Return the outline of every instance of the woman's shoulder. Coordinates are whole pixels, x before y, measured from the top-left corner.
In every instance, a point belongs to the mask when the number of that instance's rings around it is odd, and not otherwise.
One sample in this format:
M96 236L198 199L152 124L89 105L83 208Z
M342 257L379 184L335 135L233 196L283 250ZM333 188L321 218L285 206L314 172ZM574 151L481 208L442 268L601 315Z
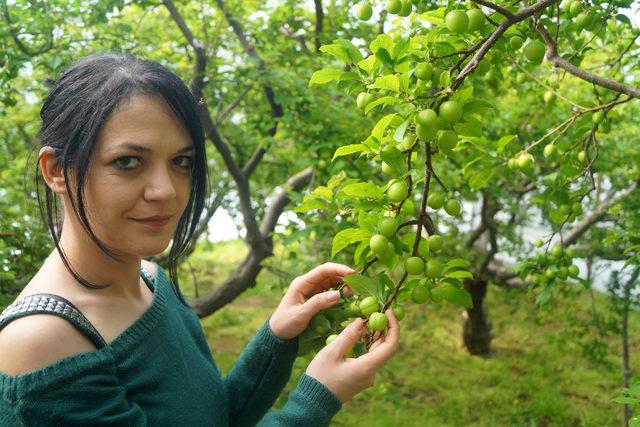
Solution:
M66 320L56 316L45 314L34 314L17 319L11 322L0 331L0 372L13 376L22 374L42 368L64 358L80 353L95 351L95 346L91 341Z
M14 318L0 330L0 372L10 375L17 375L41 368L58 360L83 352L95 350L94 344L68 321L60 317L49 314L32 314L17 318ZM55 274L48 271L45 264L33 277L18 296L14 303L34 294L43 293L60 294L59 290L56 286Z
M14 319L0 330L0 373L14 376L39 369L76 354L95 351L97 347L90 339L67 320L51 314L30 314L30 315ZM43 293L62 294L63 297L70 297L56 287L54 283L50 280L44 282L40 280L42 276L39 271L16 299L17 301L34 294ZM142 259L142 266L154 280L158 276L157 265ZM82 307L86 304L78 303L79 299L75 298L74 304L83 312Z

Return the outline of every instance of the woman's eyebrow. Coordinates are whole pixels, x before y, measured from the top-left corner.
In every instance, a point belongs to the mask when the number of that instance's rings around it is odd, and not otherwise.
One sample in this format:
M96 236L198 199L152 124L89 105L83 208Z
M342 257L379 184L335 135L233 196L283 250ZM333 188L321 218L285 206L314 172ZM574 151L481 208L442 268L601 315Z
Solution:
M140 145L132 143L124 143L116 146L108 151L113 151L121 149L129 149L141 153L148 153L152 151L150 148ZM196 150L193 144L190 144L183 147L176 152L179 153L183 153Z
M195 151L195 148L193 144L190 144L178 150L177 153L183 153L191 151Z

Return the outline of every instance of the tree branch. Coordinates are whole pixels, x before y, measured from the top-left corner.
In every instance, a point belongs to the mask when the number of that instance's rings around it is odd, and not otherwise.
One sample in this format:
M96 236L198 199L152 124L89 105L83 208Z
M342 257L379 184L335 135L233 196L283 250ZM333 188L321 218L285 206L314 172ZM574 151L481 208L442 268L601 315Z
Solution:
M597 208L576 225L562 241L562 246L566 247L575 243L591 226L599 221L610 207L614 205L640 188L640 178L624 190L600 204ZM488 264L487 272L494 277L498 281L498 285L513 288L526 288L530 284L528 280L521 280L516 273L508 271L502 263L494 259ZM612 254L614 260L616 255Z
M261 233L265 238L270 239L270 233L272 233L285 206L291 201L287 194L288 191L297 191L303 187L311 178L314 172L313 168L309 167L290 177L287 181L283 189L274 198L271 202L268 210L266 211L261 223L260 228Z
M482 59L490 49L505 32L511 26L528 18L551 4L556 0L542 0L513 14L507 11L510 16L505 15L505 18L498 26L463 69L457 76L450 88L454 91L463 83L464 79L476 69ZM495 7L500 7L484 1L480 3L490 8L489 4Z
M604 201L599 205L581 221L569 231L567 235L563 238L562 245L566 247L573 244L588 230L590 226L602 219L608 209L637 190L640 186L640 178L631 185L614 196Z
M263 76L266 72L266 67L264 62L245 35L241 25L237 19L229 12L225 5L223 0L215 0L218 6L225 16L232 28L234 32L240 41L245 52L257 62L259 71ZM283 113L282 108L275 100L275 96L272 87L264 83L262 83L266 96L272 110L272 117L276 118L282 116Z
M7 1L3 1L3 15L12 38L14 42L17 46L23 53L31 57L34 57L44 53L54 48L53 37L53 33L51 27L49 30L49 34L48 43L42 47L32 52L19 38L18 34L13 27L13 23L10 16Z
M203 89L206 66L205 44L201 41L196 39L183 18L175 6L172 0L163 0L163 3L168 10L173 20L174 20L189 44L193 49L196 55L196 63L194 67L194 76L190 84L192 92L195 98L199 103L204 105ZM209 114L208 109L207 110L207 114Z
M223 110L218 114L215 121L216 127L220 122L224 120L229 113L240 103L251 89L251 86L249 86L239 95Z
M309 56L312 54L307 46L304 36L300 35L297 35L286 27L282 26L279 29L280 33L284 34L285 35L298 42L302 50L305 54L305 55Z
M581 79L589 82L627 95L634 98L640 98L640 88L610 80L577 67L565 60L559 56L557 46L544 26L538 22L537 30L544 40L547 46L546 56L555 67L560 68Z
M474 3L482 5L497 12L501 14L507 18L512 20L515 19L515 15L513 13L506 9L500 6L490 2L483 0L472 0Z
M232 301L245 290L255 285L256 279L262 268L261 261L270 256L272 251L271 235L279 217L290 200L284 190L274 198L267 211L260 227L261 232L268 244L262 246L254 245L250 246L250 251L237 269L226 279L224 283L212 292L200 298L196 298L189 303L199 317L204 317L216 311ZM293 191L298 191L303 188L314 173L310 167L287 179L285 188L289 188Z
M225 5L223 0L215 0L218 6L225 16L242 45L245 52L257 62L259 71L261 75L266 75L266 65L253 46L249 43L239 22L228 10ZM272 87L263 81L261 83L268 102L271 108L271 116L274 120L274 124L269 131L269 135L273 136L277 133L278 119L283 116L283 108L275 99L275 95ZM245 178L248 179L266 152L265 148L258 147L248 162L244 167L242 171Z
M322 45L321 39L321 35L323 30L323 26L324 14L322 6L322 0L314 0L316 21L315 24L315 46L316 52L319 52L320 48Z

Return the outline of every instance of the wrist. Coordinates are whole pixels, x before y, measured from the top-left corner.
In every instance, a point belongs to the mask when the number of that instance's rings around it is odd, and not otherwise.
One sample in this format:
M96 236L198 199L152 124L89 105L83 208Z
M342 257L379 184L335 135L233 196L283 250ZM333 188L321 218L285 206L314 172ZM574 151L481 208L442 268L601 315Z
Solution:
M279 321L279 317L272 315L269 317L268 324L269 330L274 337L279 340L284 341L290 341L296 339L297 336L287 332L287 328L282 326L281 322Z

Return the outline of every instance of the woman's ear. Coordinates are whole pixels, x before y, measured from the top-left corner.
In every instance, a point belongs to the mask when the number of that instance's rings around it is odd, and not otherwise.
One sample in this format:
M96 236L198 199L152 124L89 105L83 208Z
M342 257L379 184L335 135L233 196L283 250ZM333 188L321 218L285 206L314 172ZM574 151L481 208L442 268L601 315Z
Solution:
M56 194L67 194L67 189L65 183L65 179L62 168L55 155L54 148L47 146L42 148L39 153L39 164L43 178L49 188Z

